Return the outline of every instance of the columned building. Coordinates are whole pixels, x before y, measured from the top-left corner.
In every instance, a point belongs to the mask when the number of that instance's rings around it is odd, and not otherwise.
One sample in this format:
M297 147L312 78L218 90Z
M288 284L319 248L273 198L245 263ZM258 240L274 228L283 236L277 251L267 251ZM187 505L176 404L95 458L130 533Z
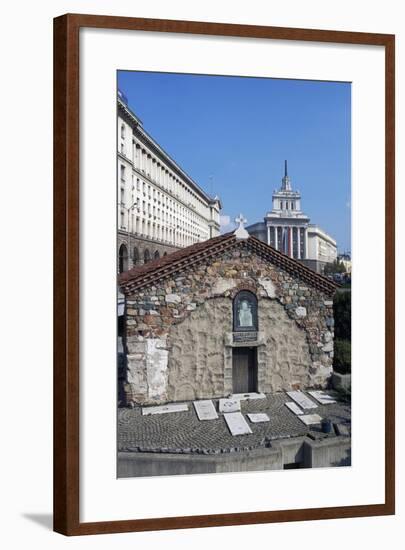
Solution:
M310 223L309 217L302 212L301 205L301 195L299 191L293 190L290 177L288 175L287 162L285 160L284 175L280 189L274 191L272 197L272 210L265 215L264 221L253 224L247 228L250 234L255 236L290 257L301 261L316 271L322 273L326 263L332 262L336 259L337 253L336 241L318 226Z
M264 219L267 233L267 243L290 257L297 259L303 259L307 258L308 252L308 230L309 218L301 211L301 195L299 191L292 190L291 181L288 175L287 166L287 161L285 161L285 171L280 190L273 191L272 202L272 211L267 213Z
M118 267L120 272L125 271L136 265L146 263L176 250L219 235L221 202L218 197L210 197L165 151L143 127L142 122L129 107L125 96L122 92L118 92L117 142L118 146Z

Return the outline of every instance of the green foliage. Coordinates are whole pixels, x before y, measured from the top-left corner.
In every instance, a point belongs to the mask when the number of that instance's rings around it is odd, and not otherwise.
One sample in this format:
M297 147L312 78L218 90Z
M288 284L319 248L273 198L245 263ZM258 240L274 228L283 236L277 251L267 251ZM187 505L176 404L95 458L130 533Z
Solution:
M351 340L351 291L339 291L335 294L333 308L335 325L334 329L335 339Z
M342 374L347 374L351 372L351 342L348 340L335 339L334 346L334 359L333 366L334 370Z
M351 387L350 387L346 389L344 388L340 388L336 390L338 400L346 403L350 403L351 401Z
M324 274L326 275L338 273L345 273L346 269L343 263L337 259L331 263L327 263L324 268Z

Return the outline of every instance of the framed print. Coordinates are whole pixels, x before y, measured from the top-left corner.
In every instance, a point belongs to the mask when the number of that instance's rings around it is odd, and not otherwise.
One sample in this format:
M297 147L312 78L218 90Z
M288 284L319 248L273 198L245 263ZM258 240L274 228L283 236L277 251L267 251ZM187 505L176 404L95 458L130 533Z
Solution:
M394 39L393 35L70 14L54 19L54 530L67 535L124 532L394 514ZM379 212L380 224L371 224L372 211Z

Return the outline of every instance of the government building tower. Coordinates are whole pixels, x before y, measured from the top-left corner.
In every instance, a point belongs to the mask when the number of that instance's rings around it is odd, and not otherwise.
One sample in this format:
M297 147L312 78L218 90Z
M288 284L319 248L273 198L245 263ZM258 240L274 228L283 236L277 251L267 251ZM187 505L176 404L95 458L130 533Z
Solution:
M292 258L299 260L306 265L319 273L323 273L325 265L334 261L337 256L337 250L336 241L317 225L311 224L308 216L304 214L301 208L301 195L299 191L293 190L290 177L288 175L287 162L285 160L284 175L280 189L273 192L272 199L272 210L265 215L264 221L253 224L246 228L250 234L256 237Z
M183 170L145 130L141 121L129 108L125 95L119 90L117 99L118 191L118 270L122 272L179 249L210 238L219 235L221 202L218 197L212 198Z

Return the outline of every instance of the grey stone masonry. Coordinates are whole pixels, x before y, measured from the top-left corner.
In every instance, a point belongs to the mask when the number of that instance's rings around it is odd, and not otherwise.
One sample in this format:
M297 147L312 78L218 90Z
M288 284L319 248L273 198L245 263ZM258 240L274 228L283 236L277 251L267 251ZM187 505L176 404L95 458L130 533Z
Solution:
M126 294L126 329L127 377L125 388L127 403L159 404L168 401L188 400L228 396L232 391L232 355L236 343L232 343L232 300L240 290L249 290L256 295L258 302L258 331L256 340L249 342L249 346L256 348L258 385L257 391L268 393L283 390L327 387L332 373L333 347L333 297L331 292L323 291L300 278L299 272L295 275L245 247L237 246L196 263L187 264L183 269L165 277L157 277L145 286Z

